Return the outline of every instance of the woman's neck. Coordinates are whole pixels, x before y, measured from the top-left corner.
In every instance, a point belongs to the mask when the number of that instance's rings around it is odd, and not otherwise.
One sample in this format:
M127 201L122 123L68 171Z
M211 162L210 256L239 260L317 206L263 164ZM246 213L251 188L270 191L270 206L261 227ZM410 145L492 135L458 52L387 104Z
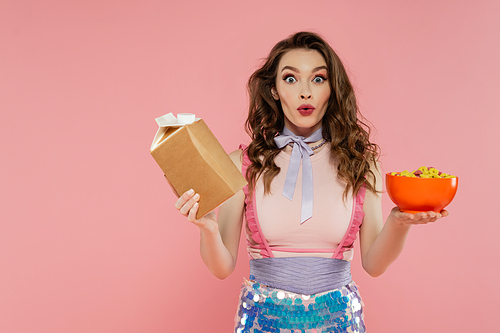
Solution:
M293 133L298 136L302 136L302 137L306 138L310 136L316 131L322 127L322 126L321 122L311 127L300 127L296 126L292 123L286 120L285 121L285 127Z
M326 147L325 146L326 141L323 139L321 139L315 142L307 143L311 148L313 148L314 153L316 154ZM291 155L293 147L293 143L285 146L282 150L284 152L288 154L289 155Z

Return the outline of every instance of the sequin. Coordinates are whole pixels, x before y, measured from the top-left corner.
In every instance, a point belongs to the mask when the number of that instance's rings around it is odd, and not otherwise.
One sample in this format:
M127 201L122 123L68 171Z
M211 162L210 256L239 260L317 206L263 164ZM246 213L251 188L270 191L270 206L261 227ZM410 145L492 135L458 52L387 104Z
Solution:
M304 295L287 292L262 285L256 286L255 282L245 281L240 294L240 305L236 317L235 333L267 333L271 332L284 333L300 333L347 332L360 333L365 332L362 303L357 287L353 282L339 289L314 295Z
M353 299L352 302L352 307L354 312L356 312L360 310L361 310L361 305L358 299Z

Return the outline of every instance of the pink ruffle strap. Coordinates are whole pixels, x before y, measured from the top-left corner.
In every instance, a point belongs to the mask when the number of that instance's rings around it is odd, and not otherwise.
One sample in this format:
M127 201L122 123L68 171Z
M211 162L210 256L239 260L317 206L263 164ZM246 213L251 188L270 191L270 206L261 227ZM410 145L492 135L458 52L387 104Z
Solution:
M251 196L249 194L249 189L248 184L242 189L245 195L245 219L248 227L251 232L251 236L255 243L258 243L257 248L260 249L260 253L263 258L272 257L270 254L270 250L268 247L267 242L263 237L256 218L256 209L254 200L253 200L255 193ZM247 169L251 163L245 150L248 147L242 144L238 148L243 150L242 173L246 178L246 173ZM255 248L256 246L250 243L247 237L247 246Z
M341 242L337 248L332 258L339 259L343 259L343 255L345 251L353 248L356 237L357 234L363 221L364 215L363 206L365 198L366 191L366 187L362 186L354 199L353 205L353 209L350 222L349 227Z

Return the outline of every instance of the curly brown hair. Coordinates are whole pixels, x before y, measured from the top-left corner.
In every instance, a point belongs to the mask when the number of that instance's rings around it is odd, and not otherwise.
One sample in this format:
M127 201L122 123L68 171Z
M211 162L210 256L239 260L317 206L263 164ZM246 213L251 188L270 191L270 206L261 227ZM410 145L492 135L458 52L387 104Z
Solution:
M372 170L371 165L376 167L379 154L379 147L369 141L370 128L364 122L358 108L354 91L344 67L339 57L325 40L316 33L308 32L298 32L279 42L273 47L261 68L257 69L250 77L248 83L249 101L249 113L245 124L252 141L245 150L252 164L247 169L246 177L252 192L258 177L263 176L265 193L270 193L270 185L275 176L280 172L280 168L275 164L274 158L282 150L274 143L274 137L283 130L285 117L279 100L275 100L271 93L271 88L275 87L279 61L286 52L296 49L317 50L324 57L328 70L328 80L332 93L329 98L327 110L322 120L323 136L330 143L332 159L336 158L339 179L346 183L346 187L343 196L346 200L350 190L355 196L363 185L372 192L377 192L375 188L375 176ZM369 182L367 178L371 178L373 182Z

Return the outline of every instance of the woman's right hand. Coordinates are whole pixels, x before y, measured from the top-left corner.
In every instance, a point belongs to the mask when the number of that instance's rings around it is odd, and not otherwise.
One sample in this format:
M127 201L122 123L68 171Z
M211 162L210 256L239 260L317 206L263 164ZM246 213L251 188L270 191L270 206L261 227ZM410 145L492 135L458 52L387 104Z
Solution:
M216 219L216 215L214 211L210 212L201 218L196 220L197 211L198 213L199 205L200 195L191 188L179 197L175 204L175 208L191 222L199 228L209 232L214 232L218 231L218 225Z

